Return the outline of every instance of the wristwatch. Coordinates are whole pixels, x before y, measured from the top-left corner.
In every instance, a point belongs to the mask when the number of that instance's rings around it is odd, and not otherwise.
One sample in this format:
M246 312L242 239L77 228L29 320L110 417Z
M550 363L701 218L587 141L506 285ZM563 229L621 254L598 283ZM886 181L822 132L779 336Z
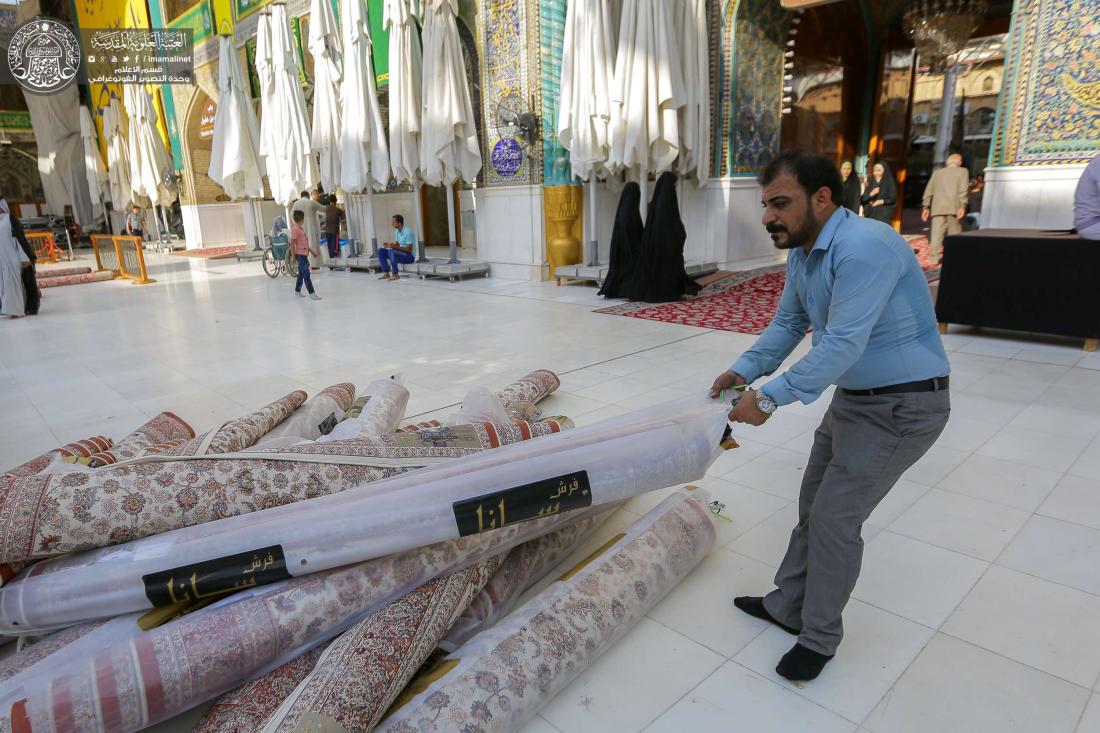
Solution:
M764 413L770 415L776 411L777 405L774 401L762 392L756 392L756 405L759 410Z

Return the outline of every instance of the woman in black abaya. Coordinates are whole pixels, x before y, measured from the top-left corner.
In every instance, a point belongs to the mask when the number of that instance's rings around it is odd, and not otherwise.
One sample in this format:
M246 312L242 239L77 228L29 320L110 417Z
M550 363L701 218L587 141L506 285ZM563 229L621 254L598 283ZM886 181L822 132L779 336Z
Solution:
M678 176L671 172L665 172L658 178L648 210L641 242L639 258L632 277L626 290L626 295L633 300L653 303L679 301L684 294L696 295L701 287L685 273L684 246L686 239L686 231L680 216L675 185Z
M897 199L897 187L893 176L888 166L883 160L875 164L865 186L865 191L861 199L865 217L875 219L890 224Z
M643 225L640 213L641 194L639 184L634 182L628 182L621 193L616 214L610 247L609 268L603 284L598 294L610 298L622 298L627 297L625 289L631 278L637 264L643 231Z

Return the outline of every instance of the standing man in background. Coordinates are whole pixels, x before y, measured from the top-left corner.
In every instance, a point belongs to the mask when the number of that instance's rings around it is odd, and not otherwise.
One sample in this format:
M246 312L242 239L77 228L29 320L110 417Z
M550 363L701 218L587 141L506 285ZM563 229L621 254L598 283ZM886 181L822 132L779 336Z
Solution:
M345 219L345 214L342 208L338 205L335 194L329 194L326 202L325 213L325 228L329 258L336 258L340 256L339 242L341 225Z
M126 214L125 224L126 234L130 236L135 236L142 240L143 236L143 222L141 212L141 208L135 204L132 207L130 212Z
M940 264L942 245L946 234L956 234L962 232L962 220L965 216L969 193L969 170L962 166L962 155L953 152L947 159L945 167L935 171L927 183L923 196L922 221L928 222L931 217L930 252L931 264Z
M320 194L316 190L312 194L307 191L301 191L301 198L294 203L291 210L292 215L297 212L302 212L304 216L302 227L310 242L315 244L319 249L321 236L320 219L324 214L324 208L319 202ZM319 250L310 250L309 258L310 268L319 271L321 262Z
M778 155L762 174L764 225L777 249L788 250L786 281L774 320L754 344L712 383L711 397L775 372L813 326L813 349L790 368L756 390L746 388L728 416L731 421L760 426L785 404L814 402L831 385L838 386L815 436L798 499L798 521L775 579L776 589L763 597L736 597L735 607L799 637L797 642L776 667L777 674L794 681L813 680L834 655L843 635L842 613L859 576L863 554L862 525L904 472L929 450L945 427L950 409L947 359L938 330L927 282L907 242L887 224L863 218L840 206L843 188L840 174L829 159L795 150Z

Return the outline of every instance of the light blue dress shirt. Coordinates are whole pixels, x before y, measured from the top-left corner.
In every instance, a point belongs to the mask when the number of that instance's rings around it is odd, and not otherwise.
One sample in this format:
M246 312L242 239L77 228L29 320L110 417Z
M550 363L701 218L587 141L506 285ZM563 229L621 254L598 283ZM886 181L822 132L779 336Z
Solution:
M403 247L415 245L416 241L415 232L407 226L405 226L400 229L394 229L395 243Z
M1075 191L1074 210L1074 224L1077 231L1083 238L1093 240L1100 240L1100 153L1090 161L1085 169Z
M804 337L811 324L813 349L783 374L766 383L760 390L780 406L798 400L809 405L832 384L849 389L869 389L948 375L950 368L938 330L927 281L909 244L889 226L840 208L828 219L809 254L801 247L789 250L785 285L774 319L753 346L729 368L751 383L763 375L771 375Z

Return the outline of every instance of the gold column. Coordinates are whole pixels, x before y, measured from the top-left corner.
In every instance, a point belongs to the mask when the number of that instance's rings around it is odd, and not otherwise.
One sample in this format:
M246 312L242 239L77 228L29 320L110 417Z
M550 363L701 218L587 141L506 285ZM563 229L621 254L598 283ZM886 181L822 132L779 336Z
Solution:
M545 239L547 260L550 264L550 277L554 278L555 267L581 263L583 258L582 244L576 233L581 218L583 195L582 187L578 185L544 186L544 208L546 231Z

